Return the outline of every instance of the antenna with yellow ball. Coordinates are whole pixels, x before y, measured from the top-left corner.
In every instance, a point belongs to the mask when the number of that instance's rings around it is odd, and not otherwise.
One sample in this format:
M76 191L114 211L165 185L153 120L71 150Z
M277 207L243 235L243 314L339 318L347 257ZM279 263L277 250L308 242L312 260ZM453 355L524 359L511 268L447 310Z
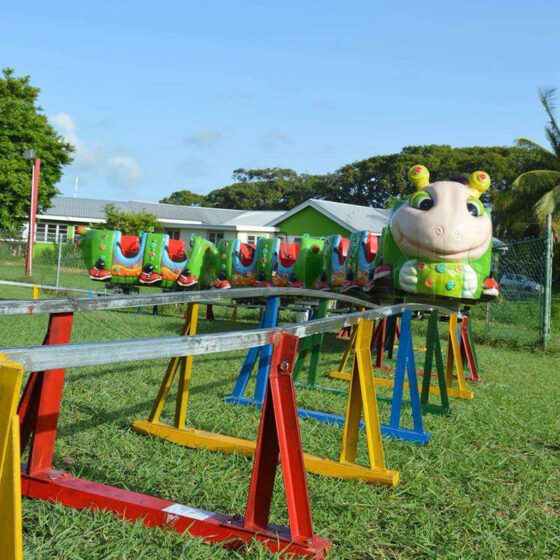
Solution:
M421 165L415 165L409 169L408 176L409 181L418 189L422 189L429 184L429 172L427 168Z
M479 198L490 186L491 182L490 177L486 172L482 171L476 171L470 175L469 180L469 187L474 197Z

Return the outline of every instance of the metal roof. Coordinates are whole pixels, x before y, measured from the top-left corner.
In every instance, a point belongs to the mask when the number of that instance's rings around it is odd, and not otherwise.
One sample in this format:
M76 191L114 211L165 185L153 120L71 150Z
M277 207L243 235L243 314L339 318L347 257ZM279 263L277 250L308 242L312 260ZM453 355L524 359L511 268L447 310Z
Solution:
M295 207L290 211L271 221L268 225L277 225L307 207L311 207L323 214L351 232L365 230L369 230L380 234L382 230L389 222L390 210L381 209L344 203L334 202L316 199L310 199Z
M285 214L285 211L246 211L239 215L238 215L223 225L236 225L240 226L244 225L253 226L268 226L271 221Z
M105 208L109 203L119 210L128 212L139 213L143 210L156 216L161 220L173 220L188 221L205 225L227 226L244 225L263 226L283 213L275 211L251 211L176 205L139 201L118 201L98 199L78 198L59 196L52 198L52 206L40 214L45 217L54 216L59 217L98 220L105 218Z

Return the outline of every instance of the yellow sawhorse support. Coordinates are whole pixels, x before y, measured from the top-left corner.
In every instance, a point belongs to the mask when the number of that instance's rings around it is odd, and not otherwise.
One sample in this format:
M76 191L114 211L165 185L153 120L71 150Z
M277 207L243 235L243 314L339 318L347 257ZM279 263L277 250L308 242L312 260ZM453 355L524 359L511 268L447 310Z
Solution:
M452 313L449 318L449 336L446 371L445 377L448 395L453 397L458 395L458 398L471 399L474 397L474 392L467 389L462 356L461 353L459 339L457 334L458 316ZM459 388L458 389L452 388L453 380L453 375L454 365Z
M341 456L339 461L324 458L304 453L304 464L308 471L320 475L348 479L393 486L397 485L399 473L385 467L377 405L369 345L373 326L372 321L361 321L357 329L358 351L354 363L351 384L352 388L348 395L347 412L343 435ZM180 373L185 380L178 393L173 426L159 421L160 416L176 370L182 358L173 358L168 367L148 421L134 421L133 429L139 433L158 437L186 447L199 448L230 454L235 453L250 457L254 455L257 442L185 427L189 384L192 365L192 357L187 357L184 367L187 371ZM360 413L363 408L366 429L370 466L364 466L355 463ZM188 317L183 335L193 334L192 325L188 327Z
M449 338L446 371L446 379L447 393L449 397L468 399L472 399L475 393L467 388L459 342L456 334L458 319L457 315L451 313L449 321ZM342 359L338 370L329 372L329 377L345 380L350 380L351 375L345 371L346 366L353 347L355 344L355 329L353 329L352 334ZM389 379L374 377L374 383L376 386L393 387L394 383L393 379ZM430 386L429 391L430 394L440 395L440 388L435 386ZM453 371L455 367L458 384L458 388L453 387ZM403 389L408 390L410 386L405 381Z
M193 356L173 357L168 366L147 422L155 424L158 423L162 412L170 389L178 369L179 369L178 386L175 409L174 422L175 429L183 429L185 425L187 410L189 389L192 369ZM199 310L199 305L197 302L188 304L185 314L185 322L180 336L186 336L196 334Z
M23 369L21 365L10 362L0 363L0 542L2 550L2 558L9 560L23 560L22 544L21 478L19 420L17 413L17 408L23 375Z
M351 354L353 350L356 340L357 327L353 327L351 331L350 337L339 366L337 370L329 372L328 377L335 379L339 379L349 381L352 379L352 373L347 372L345 371Z
M344 464L351 464L355 462L360 428L360 419L363 412L370 464L372 469L385 469L385 463L383 451L382 440L373 372L373 366L371 358L370 345L373 332L373 321L361 320L355 330L356 332L355 356L349 388L345 422L343 432L342 446L340 462Z

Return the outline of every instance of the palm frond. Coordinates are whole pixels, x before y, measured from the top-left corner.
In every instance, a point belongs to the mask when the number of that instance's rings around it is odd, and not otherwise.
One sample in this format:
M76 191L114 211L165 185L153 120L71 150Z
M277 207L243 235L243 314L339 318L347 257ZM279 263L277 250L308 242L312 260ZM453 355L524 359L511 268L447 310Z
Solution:
M539 197L543 195L545 191L552 189L560 182L560 171L552 170L534 170L521 174L512 184L514 189L527 192Z
M548 125L545 128L546 133L555 153L560 157L560 129L554 115L554 112L556 108L556 88L539 88L539 98L550 120Z
M557 157L560 158L560 134L556 133L552 130L550 126L545 126L545 134L548 140L552 147L554 153L557 154Z
M551 151L545 147L527 138L522 137L514 140L514 143L518 146L538 153L542 153L557 158L556 154Z
M555 187L547 191L536 203L534 207L536 215L540 223L544 223L548 214L554 214L560 207L560 176L559 181Z
M520 137L513 142L520 147L529 150L537 155L541 158L544 167L548 167L560 169L560 157L553 151L551 151L545 147L527 138Z

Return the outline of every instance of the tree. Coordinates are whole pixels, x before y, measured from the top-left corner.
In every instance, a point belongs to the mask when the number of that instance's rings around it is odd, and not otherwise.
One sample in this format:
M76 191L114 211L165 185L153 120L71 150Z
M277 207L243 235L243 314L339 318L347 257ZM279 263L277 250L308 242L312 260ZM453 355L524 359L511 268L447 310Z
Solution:
M254 210L289 209L308 198L319 196L324 189L325 177L318 175L299 174L291 169L271 168L263 169L238 169L234 171L233 177L235 182L228 186L211 191L205 198L205 204L212 207Z
M104 224L99 224L97 227L101 229L118 230L124 235L137 235L141 232L163 232L164 228L155 215L149 213L144 210L138 214L119 210L112 204L105 205L106 220Z
M185 189L185 190L176 191L167 197L160 200L160 203L191 206L199 206L203 205L205 196L193 192L189 190Z
M406 197L410 194L412 187L406 179L408 169L413 165L419 163L429 168L431 181L446 180L460 173L469 173L481 169L489 173L492 180L492 189L485 194L485 200L489 200L498 192L507 191L516 177L522 172L536 166L536 158L525 149L514 147L478 147L456 148L446 145L405 146L400 153L372 157L346 165L335 172L334 177L330 177L323 195L329 200L383 208L391 197Z
M552 213L552 224L556 239L560 237L560 129L554 115L556 89L539 89L539 98L550 120L545 126L545 133L551 146L550 150L526 138L520 138L516 140L516 144L532 154L538 163L538 168L521 173L513 183L513 190L505 193L496 200L496 207L501 215L504 228L515 234L522 235L531 231L531 226L536 225L543 230L547 215Z
M11 68L4 68L0 77L0 229L13 233L20 231L23 223L29 213L31 186L31 163L23 157L25 148L33 148L42 161L38 199L38 208L43 209L50 207L50 201L58 192L55 186L62 176L63 167L72 161L73 146L68 143L52 128L41 108L36 103L40 90L30 85L30 76L15 77Z
M461 173L468 174L479 169L487 171L492 179L492 189L484 195L484 200L489 202L496 193L509 191L514 180L520 173L538 168L538 161L534 153L519 147L481 147L453 148L447 145L407 146L400 153L372 157L346 165L334 172L323 175L299 174L290 169L271 168L252 170L239 169L234 172L235 183L209 193L205 199L205 204L217 207L253 210L278 209L289 209L309 198L315 198L373 207L384 208L395 198L408 197L412 189L406 178L408 170L413 164L421 163L429 168L432 181L449 179Z

